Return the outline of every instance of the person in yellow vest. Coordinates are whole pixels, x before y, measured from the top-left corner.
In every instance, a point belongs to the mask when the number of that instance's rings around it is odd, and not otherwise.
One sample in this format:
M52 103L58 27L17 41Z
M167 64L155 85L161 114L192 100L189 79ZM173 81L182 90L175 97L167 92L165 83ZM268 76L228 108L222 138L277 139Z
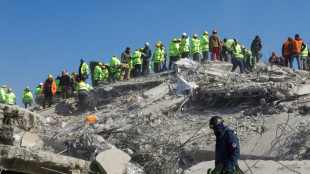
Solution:
M167 54L165 50L165 46L163 45L161 45L162 57L162 67L161 71L163 71L167 70Z
M142 61L141 59L143 48L139 49L135 49L137 50L133 53L132 57L133 59L134 71L133 73L134 77L140 76L139 75L141 71Z
M153 54L153 56L152 60L154 63L154 71L155 73L159 73L160 71L160 65L162 61L162 52L160 48L161 44L159 43L157 43L156 46L156 48Z
M36 99L35 97L35 103L38 104L41 102L39 101L43 101L43 97L41 96L43 87L43 83L40 83L39 86L38 85L36 89L35 90Z
M5 104L11 105L15 105L16 103L16 99L15 95L12 91L12 88L8 88L8 92L7 90Z
M208 32L206 31L204 31L203 35L200 39L200 41L202 52L203 57L202 61L203 63L207 61L209 58L208 59L209 55L209 45Z
M233 53L234 58L233 63L232 72L234 72L237 67L238 66L239 66L241 74L245 73L244 72L244 65L243 61L244 57L241 51L241 47L238 43L238 40L236 39L234 39L235 43L234 41L234 46L232 51Z
M199 59L199 58L201 54L201 49L200 40L198 38L197 34L194 34L192 40L191 38L191 43L190 56L192 56L194 61L200 62Z
M83 112L87 109L89 105L88 104L88 99L90 91L94 89L89 85L85 83L85 80L81 80L78 85L77 84L76 90L78 94L79 105L82 112Z
M79 73L79 77L81 80L85 80L88 79L89 73L89 68L87 64L86 65L86 61L83 57L80 61L81 63L80 62Z
M306 44L305 43L305 47L303 44L301 49L303 50L300 55L301 59L301 69L303 70L307 70L307 64L308 54L309 50Z
M100 62L95 66L94 73L94 83L95 81L94 86L98 86L98 85L101 80L101 76L102 78L103 74L101 67L102 67L102 63Z
M22 103L24 103L25 107L26 109L28 104L30 106L31 106L33 101L33 97L32 93L29 88L29 87L28 85L23 93L22 98Z
M109 72L105 65L103 65L101 66L103 74L101 77L101 81L108 81L109 79Z
M3 103L4 105L6 98L6 94L5 89L6 91L6 85L3 85L1 89L0 90L0 103Z

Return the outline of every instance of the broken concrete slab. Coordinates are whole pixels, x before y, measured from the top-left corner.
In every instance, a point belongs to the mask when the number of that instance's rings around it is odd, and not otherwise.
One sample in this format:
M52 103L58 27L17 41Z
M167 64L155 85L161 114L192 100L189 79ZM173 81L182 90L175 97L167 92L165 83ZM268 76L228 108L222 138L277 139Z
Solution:
M127 165L129 162L131 158L129 155L118 149L114 148L100 153L96 156L96 162L98 163L100 170L102 173L111 174L123 174L125 170Z
M150 89L147 91L143 93L143 97L147 99L150 103L151 102L158 100L163 97L167 94L172 90L171 87L172 89L171 85L164 83L161 84L155 87Z
M23 137L21 143L21 145L22 147L31 148L35 147L38 141L39 141L39 137L37 135L27 132L26 132Z
M268 82L269 80L269 76L267 75L260 75L258 78L260 82Z

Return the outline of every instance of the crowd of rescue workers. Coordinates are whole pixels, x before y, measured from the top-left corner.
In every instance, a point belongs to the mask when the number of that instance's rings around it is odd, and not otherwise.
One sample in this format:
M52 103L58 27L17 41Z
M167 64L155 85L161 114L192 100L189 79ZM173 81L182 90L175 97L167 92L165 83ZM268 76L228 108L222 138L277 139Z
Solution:
M115 83L116 80L129 80L131 77L146 76L153 70L154 73L173 69L173 63L183 58L187 58L192 57L194 61L204 63L209 60L209 53L211 53L210 58L211 61L223 61L232 63L232 73L239 66L241 74L255 71L257 62L261 59L262 42L258 34L252 42L250 50L247 50L244 45L240 46L237 39L230 39L224 38L222 42L214 29L211 36L208 39L208 32L204 31L200 39L196 33L190 40L186 33L182 33L182 38L173 38L168 48L169 64L166 51L166 47L158 40L155 51L152 53L148 42L145 43L145 47L137 49L131 55L131 50L128 46L125 51L121 54L121 60L118 59L116 55L112 57L109 64L103 64L100 62L95 62L94 68L91 68L92 86L86 83L90 73L90 69L84 58L82 58L78 73L74 72L69 76L67 71L62 71L62 76L58 76L54 81L52 75L48 75L48 78L35 89L36 101L41 98L42 102L43 108L51 107L53 103L53 96L59 94L63 99L67 99L70 93L77 93L80 106L84 108L87 107L87 97L92 89L100 84ZM294 61L296 58L298 69L303 70L310 70L310 52L307 46L297 33L294 39L290 37L282 44L282 56L278 57L274 51L268 61L268 62L275 65L293 68ZM6 84L0 90L0 102L11 105L16 104L16 98L11 88L6 91ZM22 95L22 102L26 107L32 105L33 101L33 96L28 85Z

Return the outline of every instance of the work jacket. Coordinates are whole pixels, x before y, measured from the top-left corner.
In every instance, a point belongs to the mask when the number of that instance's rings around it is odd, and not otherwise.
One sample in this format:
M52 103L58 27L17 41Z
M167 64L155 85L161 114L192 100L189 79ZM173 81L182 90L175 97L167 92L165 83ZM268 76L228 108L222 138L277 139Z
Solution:
M42 90L42 94L49 94L50 91L53 96L56 95L56 84L54 80L53 80L50 82L47 81L50 79L48 79L44 82ZM48 88L50 89L47 89Z
M151 59L155 62L153 63L160 63L162 60L162 53L161 49L157 48L156 48L153 54L153 58Z
M61 76L59 84L59 86L69 86L70 84L70 77L68 75L65 75Z
M187 35L184 39L183 37L182 40L180 47L180 51L181 53L185 52L189 52L189 39Z
M77 91L84 90L89 91L94 89L89 85L82 81L77 85L76 90Z
M200 40L193 38L191 40L191 51L190 49L191 55L197 54L198 52L198 55L201 51L200 48L201 44L200 46Z
M203 35L200 39L201 48L202 52L210 51L209 50L209 44L208 35Z
M16 98L14 93L13 92L9 92L7 93L6 94L6 100L5 104L11 105L16 104Z
M108 81L109 75L109 73L107 69L103 70L103 75L102 75L100 80L107 81Z
M301 53L300 57L301 56L302 57L308 57L308 49L307 44Z
M6 99L6 95L5 97L6 93L4 88L1 88L0 91L0 102L1 102Z
M152 54L152 52L150 48L149 47L145 47L142 52L145 54L142 54L142 59L145 61L150 61Z
M244 57L242 53L241 52L241 48L239 44L238 43L235 47L235 49L233 49L234 58L238 58L243 59Z
M216 34L212 34L209 39L209 49L212 50L212 49L217 47L220 48L221 48L221 45L219 36Z
M33 102L33 96L31 91L24 91L22 95L22 103L28 104Z
M61 89L59 85L60 81L60 78L57 77L55 80L56 86L56 92L61 92Z
M42 94L42 87L37 87L35 90L35 95L39 95Z
M126 51L122 53L121 58L121 63L129 64L128 63L129 61L132 57L129 52L126 52Z
M141 59L141 55L142 53L138 50L139 51L135 51L132 56L133 58L133 65L141 65L142 63Z
M282 55L285 56L291 55L290 44L289 46L290 42L291 41L287 41L283 43L282 50Z
M80 70L81 74L79 75L87 74L88 76L89 72L89 67L88 66L84 61L83 63Z
M228 48L228 49L232 49L232 48L234 45L234 40L233 39L229 39L222 45L224 46Z
M103 76L103 73L101 67L98 65L97 64L94 70L94 80L101 80L101 76Z
M301 48L303 44L303 41L300 39L293 39L291 43L291 52L294 53L300 53L301 52Z
M114 73L120 71L121 65L120 60L119 62L118 58L113 56L110 61L110 69L112 73Z
M171 42L169 45L168 50L169 48L168 53L169 57L172 56L178 56L179 54L179 44L175 42Z

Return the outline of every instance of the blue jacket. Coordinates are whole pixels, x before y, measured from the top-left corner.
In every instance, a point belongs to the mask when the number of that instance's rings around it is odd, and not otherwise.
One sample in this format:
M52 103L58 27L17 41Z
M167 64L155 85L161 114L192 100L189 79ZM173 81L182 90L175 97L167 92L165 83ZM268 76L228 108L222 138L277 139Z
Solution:
M216 140L216 149L215 154L216 152L215 162L215 166L216 166L221 163L225 164L224 165L224 170L231 172L234 167L237 163L238 160L240 156L240 150L239 141L237 137L234 132L235 131L230 130L228 126L222 126L224 127L219 127L219 128L218 132L215 132Z

